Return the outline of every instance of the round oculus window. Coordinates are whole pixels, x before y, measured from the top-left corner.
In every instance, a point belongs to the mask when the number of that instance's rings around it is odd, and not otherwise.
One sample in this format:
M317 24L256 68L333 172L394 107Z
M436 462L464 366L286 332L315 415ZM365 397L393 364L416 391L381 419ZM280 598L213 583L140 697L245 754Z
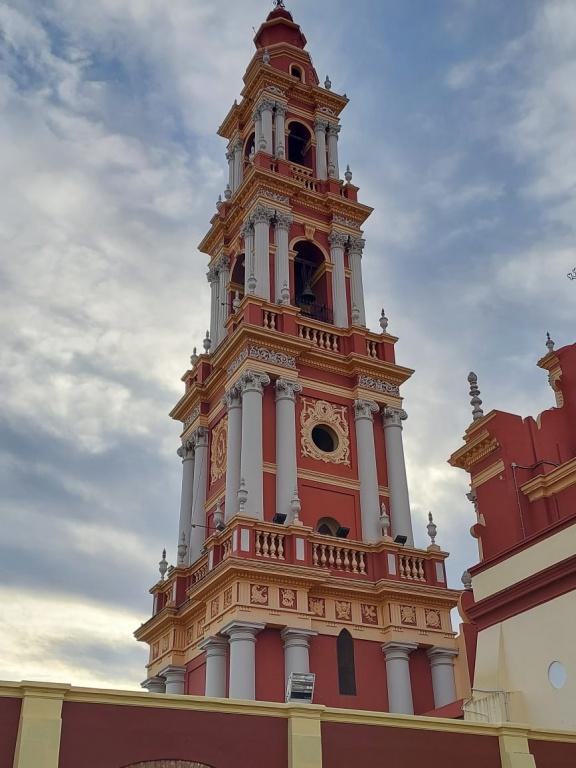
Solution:
M312 430L311 436L316 447L321 451L325 453L332 453L337 450L339 442L337 434L332 428L325 425L317 425Z
M565 666L560 661L554 661L549 665L548 672L548 678L551 685L556 689L560 689L564 687L567 681L567 671Z

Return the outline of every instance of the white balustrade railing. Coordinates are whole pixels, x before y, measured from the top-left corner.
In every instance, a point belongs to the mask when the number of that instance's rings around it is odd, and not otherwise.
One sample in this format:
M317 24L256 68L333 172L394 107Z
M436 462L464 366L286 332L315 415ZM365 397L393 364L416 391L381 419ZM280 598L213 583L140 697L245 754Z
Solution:
M273 559L285 560L285 534L255 529L255 531L255 552L256 556Z
M349 546L336 545L313 542L312 549L313 566L316 567L341 571L349 573L366 574L366 565L365 554L362 550L357 550Z
M263 315L263 327L269 330L277 330L277 319L278 315L274 312L269 310L264 310Z
M368 356L374 358L378 358L378 347L377 342L376 342L372 340L367 340L367 352Z
M409 580L424 582L426 581L423 558L411 555L402 555L399 556L399 573L400 577Z
M299 325L299 337L307 341L311 342L316 346L323 350L338 352L339 350L339 337L335 334L309 326Z
M302 166L293 164L290 166L293 178L303 184L307 190L317 191L318 187L317 183L314 178L312 169Z

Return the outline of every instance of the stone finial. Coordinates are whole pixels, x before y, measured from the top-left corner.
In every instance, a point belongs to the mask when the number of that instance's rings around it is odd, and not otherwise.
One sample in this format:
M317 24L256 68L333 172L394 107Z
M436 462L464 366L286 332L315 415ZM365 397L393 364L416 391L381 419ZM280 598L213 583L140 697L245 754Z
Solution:
M472 589L472 577L469 570L465 570L462 575L461 580L465 590L470 592Z
M268 48L265 48L262 59L263 63L267 65L270 64L271 59Z
M232 308L234 312L237 312L239 308L241 302L239 293L238 289L237 291L236 289L234 298L232 304Z
M221 501L219 500L215 509L213 518L214 522L214 525L217 530L223 525L224 521L224 517L221 506Z
M183 530L181 536L178 546L177 551L177 556L178 566L184 566L188 547L186 541L186 536Z
M480 395L480 391L477 385L477 376L474 372L470 372L468 376L468 381L470 385L470 392L472 409L473 421L475 421L483 417L484 413L480 406L482 405L482 401L479 396Z
M430 511L428 514L428 520L427 531L428 535L431 540L431 545L435 545L435 541L437 533L437 527L433 520L433 516Z
M390 537L389 533L390 527L390 518L386 506L383 501L381 504L381 512L379 520L382 532L383 539L389 539Z
M332 83L328 75L327 74L324 84L324 86L326 90L331 90L332 86Z
M287 282L285 281L282 287L281 292L281 300L282 304L287 305L291 304L290 303L290 291Z
M239 514L244 515L246 510L246 505L248 498L248 492L246 488L246 484L244 478L241 478L240 485L237 494L239 505Z
M231 188L229 184L227 184L225 189L224 196L227 201L232 197L232 192Z
M257 283L255 276L253 272L252 271L248 279L247 284L249 294L254 294L256 289Z
M301 509L301 502L299 498L298 492L298 488L296 486L291 500L290 507L292 514L292 525L296 525L299 526L304 524L300 520L299 516Z
M248 159L251 164L254 162L255 152L255 145L252 145L250 149L249 156L249 158Z
M212 342L211 342L209 330L206 330L206 335L203 341L203 347L205 351L206 354L209 354Z
M218 198L216 206L218 211L220 211L223 205L222 195L219 195Z
M351 314L352 320L352 324L355 325L360 325L360 322L361 318L359 309L355 303L352 308L352 312Z
M347 165L346 170L344 176L347 183L350 184L352 180L353 176L352 171L351 173L350 165Z
M285 9L285 7L284 0L274 0L274 4L275 8L281 8Z
M389 322L387 317L386 316L384 308L382 308L381 315L379 321L379 323L383 333L387 333L388 324Z
M549 332L548 331L546 335L547 337L546 346L548 350L548 354L554 351L555 342L552 340Z
M190 362L192 367L194 367L198 361L199 357L197 353L197 347L193 347L193 352L190 358Z
M162 558L159 562L159 570L162 582L165 578L168 567L168 563L166 559L166 552L165 548L162 552Z

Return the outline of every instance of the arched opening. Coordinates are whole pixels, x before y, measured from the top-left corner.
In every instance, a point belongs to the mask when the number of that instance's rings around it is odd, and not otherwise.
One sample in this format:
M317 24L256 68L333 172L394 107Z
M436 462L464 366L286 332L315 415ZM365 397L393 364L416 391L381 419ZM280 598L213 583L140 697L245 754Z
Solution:
M309 241L301 241L295 245L296 255L294 264L295 276L295 294L296 304L305 316L328 323L333 323L332 312L328 305L328 292L326 268L324 256L318 247Z
M303 73L302 69L298 66L293 64L290 68L290 74L294 77L303 82Z
M338 636L337 641L337 653L338 671L339 691L341 695L356 695L355 661L354 654L354 642L352 637L348 630L343 629Z
M288 160L293 163L312 168L312 137L310 132L306 126L296 121L292 121L289 126L288 143Z
M256 150L255 145L255 133L253 132L248 138L245 143L243 156L244 158L244 165L248 164L251 160L254 155Z
M335 536L340 527L340 523L336 519L329 517L324 517L319 519L317 523L316 528L317 533L323 535L336 537Z
M240 301L244 296L245 278L245 254L238 254L234 262L232 269L230 282L229 305L229 313L234 312L234 303L237 292Z

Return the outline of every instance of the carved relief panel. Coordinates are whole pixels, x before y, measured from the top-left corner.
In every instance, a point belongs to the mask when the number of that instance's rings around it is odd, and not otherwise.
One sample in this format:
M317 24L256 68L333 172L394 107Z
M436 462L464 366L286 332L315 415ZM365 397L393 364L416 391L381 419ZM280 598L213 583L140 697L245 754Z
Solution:
M343 406L338 406L326 401L307 398L302 398L302 409L300 418L301 428L301 450L302 456L309 457L326 463L350 465L350 446L347 408Z

